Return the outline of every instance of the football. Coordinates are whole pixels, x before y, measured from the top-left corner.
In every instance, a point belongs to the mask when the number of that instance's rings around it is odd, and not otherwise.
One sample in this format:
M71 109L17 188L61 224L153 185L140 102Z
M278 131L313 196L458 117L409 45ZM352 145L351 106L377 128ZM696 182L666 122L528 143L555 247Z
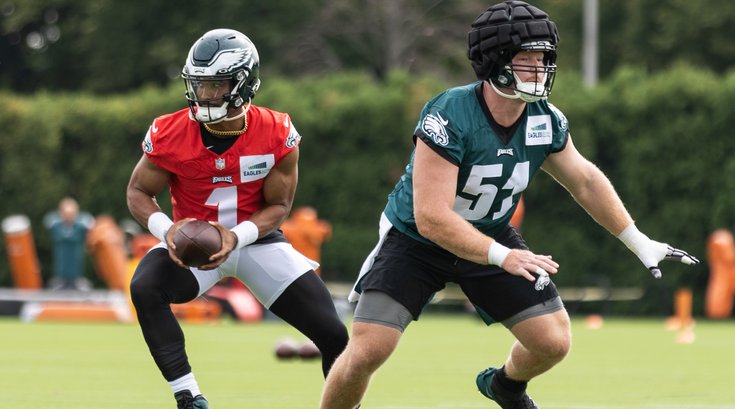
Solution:
M321 357L321 352L313 342L308 340L302 343L298 349L298 354L300 358L306 360L315 359Z
M274 349L276 357L282 360L291 359L297 357L299 350L299 346L294 339L286 338L277 342Z
M197 220L193 220L182 225L175 233L173 238L176 256L185 264L192 267L198 267L207 264L211 255L217 253L221 248L222 241L221 236L217 228L205 221Z

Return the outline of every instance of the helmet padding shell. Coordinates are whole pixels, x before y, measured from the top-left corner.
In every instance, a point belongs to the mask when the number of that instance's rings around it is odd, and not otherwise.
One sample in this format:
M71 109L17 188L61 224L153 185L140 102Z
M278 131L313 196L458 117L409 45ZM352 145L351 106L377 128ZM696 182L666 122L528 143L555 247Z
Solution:
M506 67L517 53L522 50L535 50L528 44L545 44L544 49L537 50L544 52L545 65L555 65L556 55L556 48L559 38L555 23L550 20L545 12L523 1L509 0L490 7L473 22L468 37L468 56L478 79L483 80L489 80L498 85L505 86L512 80L512 73L506 72Z

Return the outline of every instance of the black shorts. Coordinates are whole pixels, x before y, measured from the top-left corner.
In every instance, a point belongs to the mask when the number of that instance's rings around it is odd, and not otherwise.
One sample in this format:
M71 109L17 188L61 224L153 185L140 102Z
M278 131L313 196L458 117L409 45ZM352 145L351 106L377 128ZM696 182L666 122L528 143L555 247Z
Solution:
M500 267L493 265L482 265L460 258L440 247L421 243L391 227L380 249L369 272L363 276L359 284L360 291L378 290L386 293L405 307L417 321L422 310L436 292L444 288L447 282L456 282L487 323L502 322L538 305L549 305L552 310L559 309L559 300L551 307L550 301L558 299L558 292L552 281L540 291L535 289L534 282L508 273ZM510 248L528 249L525 242L515 229L509 227L497 238L498 242Z

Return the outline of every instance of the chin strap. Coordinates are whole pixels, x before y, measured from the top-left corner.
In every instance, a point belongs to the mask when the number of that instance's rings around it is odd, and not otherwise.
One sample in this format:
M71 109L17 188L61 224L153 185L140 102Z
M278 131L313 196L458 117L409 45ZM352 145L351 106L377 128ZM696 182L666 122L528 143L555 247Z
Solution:
M206 123L211 125L225 121L231 121L236 120L246 115L249 110L251 106L252 99L248 97L248 102L244 109L238 114L232 117L226 115L219 119L212 121L207 121ZM200 119L196 118L194 114L193 115L190 109L189 115L190 119L194 120L198 122L202 122ZM198 107L199 110L204 108ZM219 108L221 107L216 107Z
M539 89L542 94L544 94L545 84L546 80L546 75L545 73L542 82L525 82L521 81L517 74L508 68L508 69L512 74L516 84L515 88L507 88L513 92L513 94L508 94L503 92L498 89L492 80L488 81L495 92L499 95L508 99L519 99L529 103L535 102L547 98L547 96L543 95L537 95Z
M236 120L246 115L249 110L251 106L251 98L248 98L248 102L244 109L242 109L240 113L235 116L231 117L227 116L217 121L210 123L215 123L225 121L231 121Z

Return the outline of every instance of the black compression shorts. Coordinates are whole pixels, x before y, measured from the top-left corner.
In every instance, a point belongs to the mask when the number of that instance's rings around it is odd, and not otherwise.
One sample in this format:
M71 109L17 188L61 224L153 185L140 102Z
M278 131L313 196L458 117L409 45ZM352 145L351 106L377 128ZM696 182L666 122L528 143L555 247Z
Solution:
M417 320L424 307L436 292L444 288L447 282L456 282L487 323L503 322L528 310L540 309L549 312L563 308L553 281L539 291L534 288L534 283L522 277L511 275L495 265L482 265L460 258L438 246L428 245L417 241L392 227L374 260L372 268L360 281L360 291L378 290L386 293L405 307ZM528 249L527 245L514 228L510 227L497 238L498 242L510 248Z

